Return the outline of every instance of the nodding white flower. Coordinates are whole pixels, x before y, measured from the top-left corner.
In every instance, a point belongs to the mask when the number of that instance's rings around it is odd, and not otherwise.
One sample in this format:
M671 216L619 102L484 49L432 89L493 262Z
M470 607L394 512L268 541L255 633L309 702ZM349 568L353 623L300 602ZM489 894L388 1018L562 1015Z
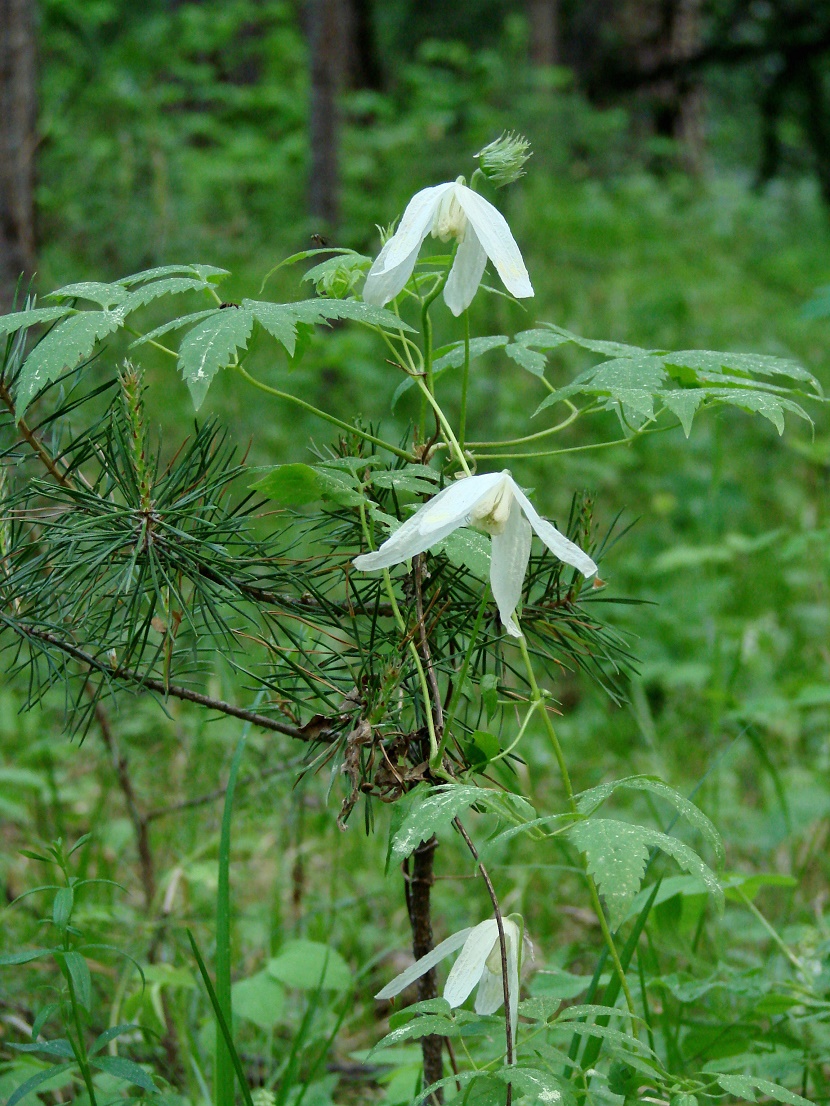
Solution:
M452 1008L460 1006L477 986L475 1011L480 1014L492 1014L500 1008L504 999L501 954L498 925L495 919L488 919L474 927L460 930L442 942L385 986L374 998L381 1000L393 998L449 955L461 947L461 952L450 971L442 995ZM510 1015L513 1038L515 1043L521 962L524 953L532 954L532 947L513 917L502 919L504 929Z
M597 572L597 566L588 555L539 515L507 470L500 472L466 477L445 488L407 520L374 552L358 556L353 563L357 569L368 571L382 569L409 559L441 541L460 526L472 526L491 534L490 582L503 624L511 636L522 637L513 616L521 597L523 582L531 551L531 531L535 532L552 552L563 561L575 567L587 577Z
M445 302L454 315L458 316L470 305L481 280L487 259L491 260L508 291L518 298L532 297L534 293L522 256L505 219L495 207L463 183L463 179L425 188L409 201L395 234L386 242L367 275L362 296L366 302L381 307L398 295L412 274L421 245L428 234L445 242L454 239L458 241L458 249L443 292Z

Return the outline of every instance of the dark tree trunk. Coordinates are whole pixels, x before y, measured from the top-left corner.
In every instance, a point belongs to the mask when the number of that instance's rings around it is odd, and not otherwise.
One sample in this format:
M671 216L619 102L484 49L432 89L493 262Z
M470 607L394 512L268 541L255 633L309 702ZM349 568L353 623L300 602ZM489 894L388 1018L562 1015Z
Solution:
M311 96L310 111L310 144L311 160L308 198L310 215L319 221L318 231L331 231L336 227L339 211L338 140L339 136L338 97L343 71L344 53L342 44L344 25L342 0L308 0L307 21L310 58Z
M32 277L35 266L34 191L34 166L36 142L37 108L35 32L35 0L0 0L0 310L9 310L19 276Z
M370 0L341 0L343 11L344 49L346 54L344 82L348 88L380 90L383 86L383 74L378 55L377 44Z
M433 949L433 935L431 917L431 890L434 880L434 856L437 845L436 837L432 837L430 841L422 844L415 850L407 888L407 903L413 937L413 955L417 960ZM422 1049L424 1073L424 1087L443 1078L443 1063L442 1058L443 1038L435 1035L422 1038ZM437 996L436 973L433 968L418 979L418 1001L424 1001ZM443 1095L439 1089L430 1099L430 1103L442 1103Z
M531 63L536 66L547 66L559 64L560 58L559 23L559 0L526 0L526 4L529 29L529 49Z
M816 58L801 65L800 71L805 97L804 126L814 157L814 162L822 197L825 203L830 205L830 107L826 93L823 66Z
M683 162L687 171L696 175L702 172L704 165L705 143L704 110L704 94L701 82L688 74L681 74L674 85L677 108L673 135L681 145ZM680 63L694 56L700 48L702 37L702 0L676 0L671 29L671 58Z

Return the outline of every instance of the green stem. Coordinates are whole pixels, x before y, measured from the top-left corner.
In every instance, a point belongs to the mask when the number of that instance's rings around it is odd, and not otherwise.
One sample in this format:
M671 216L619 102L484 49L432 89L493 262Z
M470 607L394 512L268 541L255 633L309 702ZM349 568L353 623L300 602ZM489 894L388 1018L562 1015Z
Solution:
M407 643L407 647L415 665L420 685L426 719L430 745L430 765L440 767L441 763L437 736L432 715L431 702L426 674L414 642L410 637ZM390 574L388 569L383 569L384 584L396 624L403 638L407 636L407 628L395 596ZM359 509L362 527L368 547L372 549L374 545L369 527L364 504L362 500Z
M561 422L544 430L518 438L496 442L492 441L477 441L468 443L470 448L491 449L516 446L539 440L560 432L574 422L577 418L586 413L588 409L580 409L568 401L564 401L572 408L571 414Z
M250 374L241 365L237 365L233 368L253 386L274 397L288 401L326 421L375 445L409 462L415 461L414 457L405 451L344 421L292 394L274 388L258 380Z
M91 1069L88 1060L83 1035L83 1030L80 1017L79 1008L70 970L67 965L65 976L67 983L77 1038L77 1043L71 1042L87 1091L91 1106L98 1106L94 1088Z
M147 339L147 344L148 344L171 356L176 359L180 356L177 352L152 339ZM125 324L123 329L139 338L144 338L145 336L139 331Z
M421 319L424 348L424 369L430 393L434 393L434 384L432 362L432 324L429 314L429 309L434 301L442 291L446 284L448 277L448 272L440 278L432 290L423 301L421 311Z
M532 452L499 454L501 453L476 454L476 461L511 459L526 459L550 457L573 453L584 452L589 450L602 449L623 444L631 444L636 440L646 435L665 432L669 430L676 429L679 424L672 424L665 427L657 427L639 431L636 435L604 442L598 442L552 450Z
M451 733L453 723L463 692L463 687L471 661L473 652L477 643L488 601L488 591L485 587L471 634L466 654L450 702L445 719L443 733L438 752L440 758L442 758Z
M601 928L604 940L622 988L630 1015L635 1016L635 1007L622 965L600 901L596 885L590 873L586 870L585 875L593 908ZM570 777L562 748L548 712L543 705L542 716L560 772L569 807L573 814L578 815L578 809ZM521 636L518 641L531 691L531 695L533 703L543 703L543 697L536 680L525 637Z
M415 383L421 390L425 400L434 410L449 447L455 452L458 460L466 476L470 476L471 472L459 442L440 406L421 376L415 376Z
M464 359L462 371L460 409L458 438L460 447L463 452L465 442L470 362L470 327L468 310L464 310L463 314L464 332Z

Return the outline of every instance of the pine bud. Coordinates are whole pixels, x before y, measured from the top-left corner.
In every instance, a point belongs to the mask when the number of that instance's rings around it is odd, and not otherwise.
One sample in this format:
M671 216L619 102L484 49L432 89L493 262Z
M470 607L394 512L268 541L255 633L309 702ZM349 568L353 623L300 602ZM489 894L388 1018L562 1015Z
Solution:
M482 173L497 187L503 187L516 181L525 174L524 165L532 154L529 141L523 136L512 132L504 132L501 136L486 146L475 155L479 162Z

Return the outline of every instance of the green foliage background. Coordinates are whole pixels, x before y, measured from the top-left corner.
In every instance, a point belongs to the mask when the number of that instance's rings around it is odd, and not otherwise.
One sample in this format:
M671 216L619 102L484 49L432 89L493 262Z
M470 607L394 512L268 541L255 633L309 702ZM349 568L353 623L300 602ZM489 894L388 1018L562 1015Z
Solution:
M725 409L695 426L688 444L677 431L515 472L552 518L566 515L573 489L590 489L600 529L618 514L637 523L602 564L612 594L644 601L609 609L639 661L628 704L618 708L579 674L564 672L553 690L563 706L560 733L581 790L612 776L652 771L685 792L704 779L695 799L723 831L729 871L794 876L759 892L757 902L796 955L827 972L827 836L830 825L830 668L828 611L830 431L820 410L814 435L793 421L783 439L764 421ZM812 180L794 176L755 194L730 142L741 120L721 87L712 89L710 165L701 180L654 170L648 149L633 140L624 108L590 109L562 72L536 74L523 65L523 24L513 16L486 46L426 38L402 60L391 92L350 92L344 98L342 225L336 243L375 252L374 224L389 224L415 189L465 171L471 154L505 126L525 131L536 150L526 180L512 191L506 212L535 282L534 316L589 335L658 348L715 348L794 356L829 387L830 322L802 313L815 288L828 280L830 229ZM295 8L275 1L138 6L51 0L42 9L41 287L111 277L173 260L210 262L233 270L227 297L256 296L263 274L315 232L304 211L308 159L306 50ZM10 898L37 882L33 865L17 851L26 842L95 831L84 865L127 885L128 896L101 890L83 907L86 926L143 958L157 925L164 926L168 959L149 968L149 990L109 966L94 973L101 1002L159 1023L162 1009L184 1027L196 998L184 922L210 940L220 811L214 800L160 814L149 823L161 886L148 914L141 909L134 840L107 750L92 731L81 747L62 735L60 697L22 715L23 690L8 681L0 690L2 879ZM382 879L384 842L363 836L357 818L345 836L332 830L340 782L327 806L327 778L297 782L290 739L252 733L240 783L233 860L235 975L256 980L291 939L329 941L361 984L337 1049L343 1062L377 1038L371 993L391 974L381 955L406 945L405 910L396 882ZM684 1054L738 1058L762 1037L768 1047L754 1074L792 1082L803 1048L774 995L788 964L757 918L732 900L723 919L698 919L694 897L676 894L659 907L651 938L662 984L654 992L664 1020L692 1011ZM143 697L112 718L146 809L159 811L213 793L225 780L239 726ZM314 340L293 373L294 384L348 418L382 419L393 441L415 409L388 410L396 376L371 337L348 327ZM557 856L530 864L518 843L495 858L494 869L524 916L545 970L580 973L591 934L569 902L574 879ZM241 392L235 379L219 377L201 415L219 414L253 465L296 459L319 426ZM474 368L470 423L485 436L502 433L542 399L532 379L495 352ZM274 1063L303 1016L290 980L271 972L271 1012L242 1020L242 1043ZM148 406L165 456L193 422L187 388L147 352ZM435 893L441 937L487 914L486 898L476 885L441 881ZM527 324L517 306L481 297L473 307L473 332L513 333ZM24 909L4 915L5 948L31 943L32 918ZM5 974L0 999L24 1018L32 1000L27 983ZM550 753L536 741L533 780L540 798L555 788ZM307 295L295 267L274 274L268 292L275 299ZM238 679L217 655L210 691L230 700L239 693ZM398 1058L385 1101L401 1102L415 1051ZM562 384L590 362L575 350L560 354L551 379ZM329 1102L337 1078L317 1072L309 1102ZM441 876L467 872L451 842L441 849ZM257 353L264 377L286 371L283 354ZM189 1022L180 1035L205 1060L209 1035L193 1038ZM712 983L706 1000L689 990L690 970ZM643 809L648 800L636 793L620 801L621 815ZM458 340L459 326L446 315L437 341ZM336 1014L324 1010L314 1031L322 1042ZM817 1054L830 1055L824 1023L816 1022ZM583 444L578 427L561 444ZM610 414L606 437L619 434Z

